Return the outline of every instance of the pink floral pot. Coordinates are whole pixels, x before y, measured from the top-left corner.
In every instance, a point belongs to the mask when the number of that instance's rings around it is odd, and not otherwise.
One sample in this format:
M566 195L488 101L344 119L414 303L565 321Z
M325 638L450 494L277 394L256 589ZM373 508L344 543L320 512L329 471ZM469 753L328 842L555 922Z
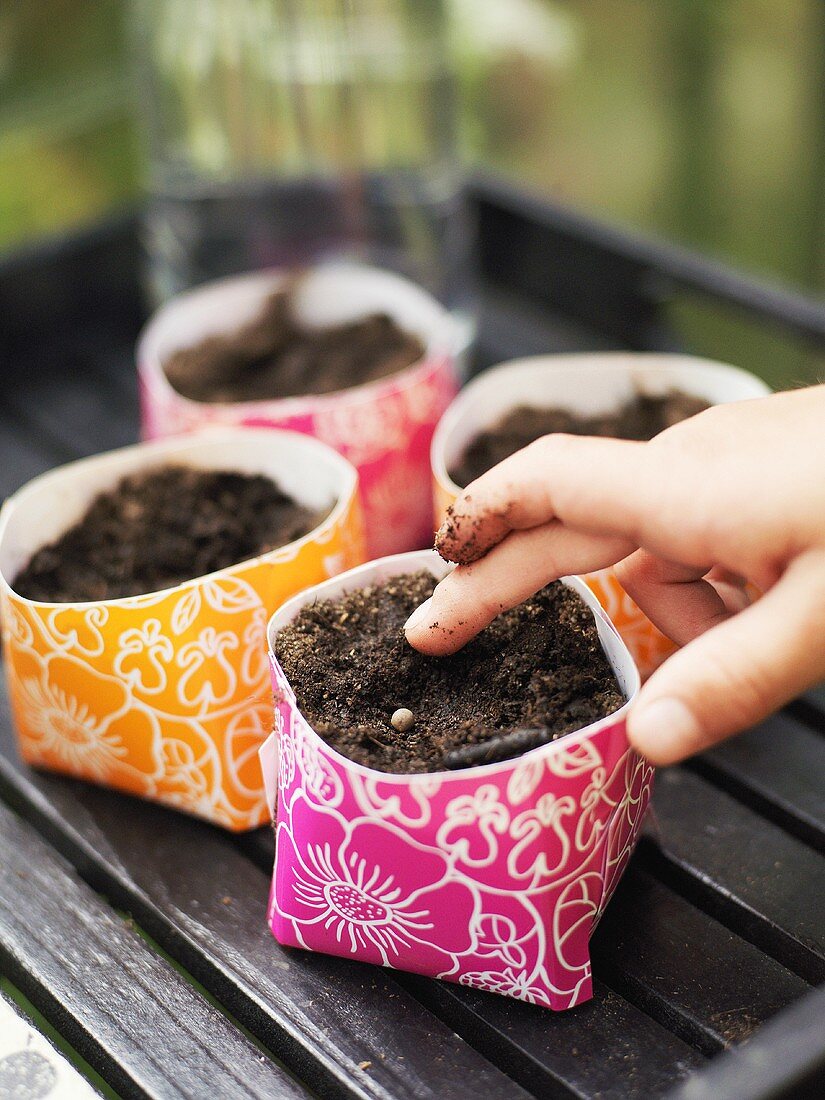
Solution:
M429 448L435 426L459 388L456 354L461 335L453 318L426 292L396 274L356 264L335 263L315 268L301 281L296 297L297 312L308 324L322 326L346 321L382 310L423 341L426 355L417 363L385 379L329 394L224 404L201 403L187 399L172 389L162 365L173 352L215 334L233 332L251 320L284 278L283 272L269 271L215 281L177 297L157 312L142 334L137 351L144 438L152 439L197 430L209 424L284 428L310 434L335 448L358 469L369 551L372 556L407 550L431 543L431 498L429 484Z
M581 415L597 415L616 410L638 392L656 396L677 388L712 405L764 396L771 391L759 378L740 368L686 355L647 353L601 352L529 357L504 363L482 372L462 390L438 424L431 444L431 460L435 527L439 526L446 510L461 490L448 473L471 440L519 405L562 408ZM644 680L677 648L659 631L623 589L612 567L584 576L626 642Z
M268 633L276 702L275 732L260 752L270 809L277 807L277 845L268 921L278 942L445 979L560 1010L580 1004L593 995L588 941L633 851L649 801L653 771L629 746L625 730L626 705L609 717L516 759L455 772L409 775L386 774L358 765L326 746L298 710L292 689L273 654L276 635L307 604L423 567L442 577L448 568L431 550L376 560L288 600L270 620ZM576 577L565 580L591 608L604 649L630 702L638 689L638 674L628 651L590 590Z

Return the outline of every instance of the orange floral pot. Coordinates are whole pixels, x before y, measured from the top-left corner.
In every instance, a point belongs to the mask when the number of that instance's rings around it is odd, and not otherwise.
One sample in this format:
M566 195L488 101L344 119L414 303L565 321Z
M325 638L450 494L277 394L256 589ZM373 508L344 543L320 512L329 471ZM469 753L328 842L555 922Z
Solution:
M290 595L362 562L365 556L356 473L349 463L324 444L296 433L247 429L208 432L196 437L136 446L70 464L33 480L7 500L0 514L0 601L9 693L20 753L28 763L161 802L236 831L255 827L269 819L256 752L271 730L272 709L265 636L268 615ZM33 602L14 592L14 578L35 551L78 521L96 495L114 486L122 477L166 462L268 475L303 505L332 511L305 537L261 556L162 591L127 598L77 604Z
M505 363L483 372L463 389L439 422L433 437L431 456L435 525L439 527L445 511L461 490L448 473L472 438L519 405L559 407L581 415L595 415L612 411L640 392L655 395L677 389L715 404L763 396L771 391L758 377L738 368L685 355L616 352L532 357ZM644 679L675 649L675 645L658 631L621 586L613 569L606 569L583 577L621 634Z

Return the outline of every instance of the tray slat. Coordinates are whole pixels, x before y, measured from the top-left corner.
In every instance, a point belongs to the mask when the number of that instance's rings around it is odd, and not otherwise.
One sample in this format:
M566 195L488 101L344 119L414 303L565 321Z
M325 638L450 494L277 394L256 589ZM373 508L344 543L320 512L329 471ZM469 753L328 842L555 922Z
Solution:
M788 714L778 714L741 736L728 740L700 757L693 766L699 772L821 852L825 854L825 739Z
M6 415L25 427L29 437L53 457L51 463L60 463L90 454L130 444L138 439L137 381L132 348L120 345L114 334L88 329L80 333L40 333L29 344L26 354L12 359L6 394Z
M606 911L592 944L594 970L612 987L709 1057L726 1047L749 1038L766 1021L809 991L808 984L632 864Z
M822 1057L822 1024L825 1017L825 988L812 992L766 1026L748 1043L727 1053L709 1064L707 1068L669 1094L668 1100L820 1100L825 1093L825 1062Z
M11 979L97 1071L117 1089L130 1095L170 1100L174 1097L215 1096L238 1099L265 1096L295 1100L308 1094L190 986L60 861L34 830L0 804L0 963Z
M825 926L822 920L822 901L825 896L825 862L818 853L685 768L670 768L658 775L654 806L660 834L656 844L644 840L642 850L654 874L674 884L696 904L812 984L825 981Z
M32 478L46 471L55 462L52 454L32 439L30 433L16 420L9 418L6 414L7 410L0 410L0 501Z
M485 1051L539 1097L569 1095L574 1097L625 1100L646 1100L659 1095L705 1061L698 1052L617 995L596 981L594 999L576 1009L550 1016L522 1003L473 989L409 977L408 984L416 988L421 998L478 1048Z

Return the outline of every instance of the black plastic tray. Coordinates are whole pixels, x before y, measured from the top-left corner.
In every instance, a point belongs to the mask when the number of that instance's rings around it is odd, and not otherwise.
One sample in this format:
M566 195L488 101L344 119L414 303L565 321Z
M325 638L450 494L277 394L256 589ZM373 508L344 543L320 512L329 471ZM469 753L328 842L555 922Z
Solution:
M521 1096L755 1098L825 1095L825 992L812 989L825 978L825 695L815 693L746 735L660 777L655 800L658 836L644 839L593 942L596 999L561 1016L482 992L277 947L264 922L273 840L268 829L238 839L158 807L27 769L16 758L6 700L0 701L0 971L114 1090L125 1096L263 1097L498 1098ZM756 284L696 257L634 240L486 181L472 189L480 216L484 306L479 362L544 350L673 346L662 315L663 287L714 297L817 346L825 342L825 312L815 304ZM135 440L138 426L132 343L142 319L136 220L126 217L12 259L0 267L0 358L4 393L0 411L0 496L51 465Z

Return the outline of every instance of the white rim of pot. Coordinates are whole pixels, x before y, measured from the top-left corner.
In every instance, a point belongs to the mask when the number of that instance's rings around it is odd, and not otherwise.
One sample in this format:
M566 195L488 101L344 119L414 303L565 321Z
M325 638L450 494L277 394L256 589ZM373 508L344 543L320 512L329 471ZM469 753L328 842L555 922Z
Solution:
M133 445L74 461L37 476L8 497L0 510L0 587L24 603L42 607L87 609L91 607L126 605L147 596L157 596L186 589L217 577L223 576L281 553L288 547L300 547L310 541L323 541L344 515L357 491L358 475L353 466L328 445L302 433L270 428L206 427L192 434ZM293 462L302 457L325 469L336 487L333 507L323 520L304 536L285 545L206 574L202 574L167 588L147 591L138 595L101 600L55 602L30 600L16 591L6 566L7 542L17 513L39 495L57 491L63 482L81 483L87 475L92 475L94 485L85 493L77 515L63 524L56 533L33 543L27 552L29 559L41 547L53 541L81 519L85 511L98 494L114 488L122 477L158 466L167 460L190 461L195 468L256 473L269 477L299 503L308 504L284 486L277 473L264 463L259 470L229 461L208 465L209 456L228 447L270 455L273 462L281 451L289 451ZM111 474L99 477L107 468Z
M744 369L709 359L680 354L617 351L533 356L507 361L481 372L465 386L449 406L436 427L431 445L431 467L434 475L445 489L457 495L463 491L450 476L448 468L455 456L448 458L454 433L463 423L473 405L486 390L507 393L507 381L528 376L546 384L529 402L517 394L492 403L487 421L473 424L474 432L478 432L496 421L511 408L523 403L551 407L555 399L546 391L552 388L554 376L573 375L586 387L603 375L627 377L644 392L646 382L667 382L671 387L718 404L770 395L771 390L761 379Z
M189 346L210 335L229 335L252 319L265 298L288 278L288 272L278 268L232 276L208 282L178 295L163 306L150 318L137 339L138 372L147 377L147 383L167 400L189 410L193 418L203 414L204 410L232 409L245 418L272 416L276 406L278 418L299 417L347 402L375 401L390 391L404 390L416 384L422 372L426 373L442 360L453 362L460 348L461 334L459 327L448 311L423 288L395 273L364 264L340 261L317 265L308 269L306 280L311 280L314 274L322 278L363 279L384 283L391 296L404 301L407 311L430 316L416 324L409 323L386 303L376 300L364 310L350 314L354 317L379 308L392 315L400 326L418 337L425 345L424 353L416 362L387 377L325 393L266 398L234 402L204 402L191 399L178 392L169 381L163 363L172 351ZM217 303L226 295L232 299L240 313L229 325L209 329L192 340L177 341L169 334L177 328L180 314L212 299Z

